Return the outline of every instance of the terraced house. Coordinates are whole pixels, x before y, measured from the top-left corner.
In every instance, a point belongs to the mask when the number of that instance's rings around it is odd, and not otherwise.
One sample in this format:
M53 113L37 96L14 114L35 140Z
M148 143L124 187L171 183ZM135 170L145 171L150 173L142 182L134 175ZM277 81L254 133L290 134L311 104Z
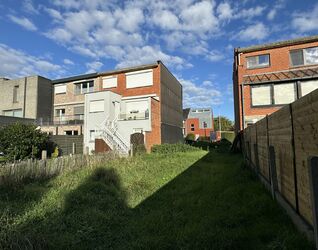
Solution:
M131 135L135 133L143 133L146 147L149 152L153 144L174 143L182 140L182 86L161 61L155 63L134 67L71 77L52 81L53 87L53 99L51 116L37 118L43 130L54 135L64 134L69 135L84 135L84 147L88 152L112 149L117 149L125 153L129 151ZM99 146L95 148L97 141Z
M237 132L256 122L265 116L278 110L284 105L288 104L318 88L318 36L307 37L267 44L234 49L233 77L234 106L235 116L235 128Z

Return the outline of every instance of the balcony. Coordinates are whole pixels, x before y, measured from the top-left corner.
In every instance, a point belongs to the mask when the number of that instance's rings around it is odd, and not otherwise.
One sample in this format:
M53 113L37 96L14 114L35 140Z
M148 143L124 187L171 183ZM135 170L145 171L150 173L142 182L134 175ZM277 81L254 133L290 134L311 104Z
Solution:
M145 120L149 119L149 111L144 111L146 112L135 112L125 113L121 113L119 116L119 120L125 121L132 120Z
M80 125L84 123L84 115L75 115L67 116L63 115L65 116L55 116L52 118L53 117L40 118L36 120L37 125L42 126L48 126L53 125L51 126L58 125Z

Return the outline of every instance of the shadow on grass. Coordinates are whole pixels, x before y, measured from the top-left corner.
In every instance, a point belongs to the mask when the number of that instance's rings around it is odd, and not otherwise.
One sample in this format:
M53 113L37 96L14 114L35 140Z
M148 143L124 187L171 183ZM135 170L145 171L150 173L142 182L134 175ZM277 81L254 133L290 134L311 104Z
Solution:
M276 204L271 200L270 196L250 173L240 168L240 157L210 152L179 175L134 208L130 208L127 204L127 197L115 169L99 168L76 189L67 195L63 211L59 213L54 213L26 222L14 230L24 237L15 243L24 249L172 249L311 249L312 245L305 240L295 229L288 218ZM13 236L8 232L8 239Z

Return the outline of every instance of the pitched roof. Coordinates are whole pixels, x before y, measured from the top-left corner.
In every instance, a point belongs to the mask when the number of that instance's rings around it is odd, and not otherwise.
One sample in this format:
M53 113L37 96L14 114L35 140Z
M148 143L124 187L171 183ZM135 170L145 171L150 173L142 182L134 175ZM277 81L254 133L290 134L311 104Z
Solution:
M305 37L289 40L281 41L270 43L258 45L250 46L242 48L236 48L235 51L239 53L243 53L257 51L267 49L275 48L293 45L301 44L305 43L314 42L318 41L318 35L315 36Z
M243 82L246 84L273 82L275 82L292 80L309 79L314 78L318 78L318 67L313 67L311 68L307 68L291 70L286 71L272 72L260 74L250 75L244 75L243 78Z

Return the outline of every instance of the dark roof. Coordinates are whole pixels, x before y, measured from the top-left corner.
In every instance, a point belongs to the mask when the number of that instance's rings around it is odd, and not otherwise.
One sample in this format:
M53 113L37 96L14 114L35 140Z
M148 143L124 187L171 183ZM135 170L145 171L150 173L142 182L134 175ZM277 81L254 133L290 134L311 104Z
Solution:
M309 79L314 78L318 78L318 67L313 67L315 68L308 68L292 70L287 71L273 72L259 74L253 75L247 75L243 76L243 82L246 84L262 83L269 82L275 82L292 80Z
M157 61L156 63L142 65L130 67L114 70L106 71L98 73L98 76L103 75L119 74L118 73L133 71L138 70L149 69L158 66L159 63L163 63L161 61Z
M186 120L188 117L190 110L190 108L185 108L187 109L183 109L183 120Z
M52 81L53 84L63 83L72 81L83 80L95 77L99 76L98 75L98 73L89 73L91 74L86 74L70 77L58 79Z
M239 53L243 53L257 51L267 49L282 47L287 46L300 44L318 41L318 35L314 36L300 38L289 40L281 41L270 43L260 45L256 45L242 48L236 48L235 51Z

